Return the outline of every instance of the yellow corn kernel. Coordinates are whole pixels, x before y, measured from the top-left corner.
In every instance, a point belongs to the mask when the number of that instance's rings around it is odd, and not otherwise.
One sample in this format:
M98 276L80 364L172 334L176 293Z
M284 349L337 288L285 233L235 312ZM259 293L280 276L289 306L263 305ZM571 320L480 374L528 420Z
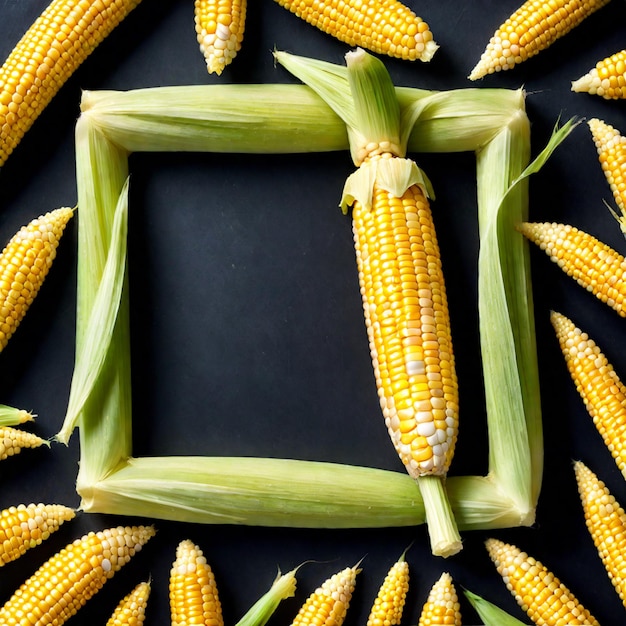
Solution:
M346 568L334 574L312 593L301 607L291 626L342 626L345 619L356 583L356 578L360 571L358 564L352 567Z
M107 622L105 626L141 626L145 620L145 613L151 589L151 583L147 581L138 584L129 594L122 599Z
M200 49L204 56L207 66L208 72L220 75L226 66L230 64L240 50L244 35L247 0L195 0L194 6L195 28Z
M400 624L404 608L409 585L409 566L403 554L392 566L385 577L369 614L366 626L395 626Z
M32 433L11 427L0 427L0 460L4 460L19 453L25 448L36 448L42 445L49 445L49 442Z
M372 208L365 207L358 201L353 205L352 214L357 263L367 330L380 402L388 431L396 449L409 474L415 478L425 475L445 475L452 460L458 432L458 384L455 369L448 307L439 250L429 202L418 185L412 185L401 198L375 185Z
M101 531L89 533L71 543L43 564L12 596L0 610L0 623L4 626L43 626L50 625L61 626L104 586L106 582L130 560L155 533L153 526L140 526L124 527L120 526Z
M626 388L596 343L585 333L575 326L572 321L560 313L552 312L551 319L570 374L597 429L623 475L626 479Z
M623 557L626 546L626 512L609 491L605 484L580 460L573 464L587 528L612 583L622 602L626 608L626 563Z
M405 60L414 60L429 61L439 46L434 41L428 24L405 5L397 0L276 0L279 4L318 29L353 47L359 47L378 53Z
M515 546L490 538L485 543L490 556L503 580L517 602L535 624L542 626L560 625L565 626L599 626L598 622L562 582L540 562Z
M531 241L537 245L569 276L603 302L615 310L622 317L626 317L626 309L624 301L626 293L626 258L593 236L570 225L555 223L534 223L524 222L518 226L518 230Z
M616 203L622 215L617 217L622 232L626 235L626 140L616 128L596 118L591 118L588 123L597 151L600 164Z
M29 549L39 545L44 541L66 521L72 520L75 516L74 509L58 504L40 504L33 503L26 505L22 504L10 507L0 511L0 567L22 556Z
M418 626L433 626L446 625L461 626L462 622L461 620L460 605L452 578L449 573L444 572L431 588L426 602L423 607L418 624Z
M31 221L28 225L24 226L13 236L0 255L0 351L4 349L39 291L56 255L58 244L68 222L74 213L72 209L65 207L47 213Z
M189 626L200 623L206 626L223 626L222 610L214 575L201 549L190 540L184 540L179 543L176 552L176 557L170 572L169 591L171 618L172 626Z
M572 82L571 89L575 92L582 92L600 96L605 99L610 100L622 99L626 98L626 50L622 50L601 60L587 73L578 79Z
M476 80L492 73L510 69L552 45L559 38L568 33L590 15L608 3L609 0L551 0L547 2L542 0L527 0L497 29L487 45L478 62L469 75L469 80Z
M140 0L53 0L22 37L0 69L0 168L35 120L81 63L85 60L105 37L139 4Z

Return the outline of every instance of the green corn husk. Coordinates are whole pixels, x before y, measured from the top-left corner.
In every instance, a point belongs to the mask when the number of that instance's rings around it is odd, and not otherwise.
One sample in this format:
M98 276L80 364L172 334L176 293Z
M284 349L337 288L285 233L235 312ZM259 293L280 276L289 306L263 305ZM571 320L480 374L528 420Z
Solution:
M540 482L542 459L541 422L530 283L524 238L508 226L528 210L525 183L512 183L522 174L529 154L529 137L522 90L473 89L439 92L397 87L402 129L413 124L411 132L400 137L409 151L438 152L474 151L476 155L481 247L479 279L481 326L491 331L480 335L484 353L491 468L488 476L449 476L445 487L459 529L494 529L532 523ZM186 458L132 458L128 288L125 276L117 317L99 375L88 385L86 371L74 372L77 388L90 390L80 407L78 423L81 451L77 488L85 511L200 522L325 528L411 526L424 523L424 506L418 486L406 473L326 463L278 459ZM348 150L350 146L345 123L321 98L304 85L211 85L156 88L123 92L85 92L76 134L79 233L76 355L82 354L90 338L89 321L94 315L107 316L107 311L93 312L112 244L115 211L128 177L128 155L135 151L209 151L266 153ZM347 80L347 68L329 65L329 79ZM500 376L513 382L498 402ZM502 332L506 339L498 343L488 342ZM551 141L553 147L564 138L558 132ZM62 435L71 436L73 417ZM507 440L511 432L525 435ZM521 410L509 411L509 402Z
M7 426L16 426L31 421L33 421L35 416L31 412L6 405L0 405L0 427Z
M525 626L526 622L522 622L494 604L468 590L463 590L464 594L483 621L485 626Z

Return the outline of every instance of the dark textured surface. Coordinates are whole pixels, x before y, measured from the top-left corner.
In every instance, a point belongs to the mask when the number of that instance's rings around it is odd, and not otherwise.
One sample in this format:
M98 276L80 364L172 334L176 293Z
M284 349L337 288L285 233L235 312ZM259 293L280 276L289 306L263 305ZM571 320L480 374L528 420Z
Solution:
M400 470L378 410L362 317L349 221L337 208L340 190L352 166L347 153L291 156L134 154L130 246L135 454L258 455L336 461ZM544 417L546 473L534 527L464 534L464 551L447 561L430 556L425 528L342 531L280 530L158 522L158 537L70 622L74 624L104 624L118 600L138 582L151 576L153 587L146 626L169 625L167 579L177 542L190 537L203 548L218 580L226 623L232 625L267 588L279 567L283 572L307 560L317 561L300 569L297 597L284 603L270 623L288 625L304 598L328 575L366 557L346 626L364 625L371 602L389 566L411 542L412 586L403 624L415 624L428 590L444 569L452 574L459 590L469 588L524 619L487 557L482 541L490 534L515 543L549 565L603 624L623 624L624 613L587 534L575 487L572 458L585 461L626 505L626 486L569 380L547 315L551 308L566 314L596 339L619 374L626 378L626 322L567 278L536 249L532 254ZM73 135L81 89L128 89L147 86L224 82L295 82L285 71L274 66L271 50L276 48L340 63L347 47L302 22L270 0L259 0L250 6L244 48L220 79L208 75L195 41L192 0L144 1L73 76L0 171L0 239L6 241L21 225L42 212L76 202ZM433 206L446 271L461 390L461 432L453 474L484 473L487 452L476 312L476 228L472 155L414 155L432 180L438 196ZM39 415L34 431L51 438L62 424L73 364L76 225L69 227L43 290L0 359L0 402L31 409ZM623 47L625 4L616 0L554 46L513 71L485 78L480 87L525 87L535 154L544 144L557 119L598 117L626 131L623 104L571 92L569 85L602 58ZM624 252L626 244L603 201L611 199L587 126L581 124L530 184L531 219L571 222ZM385 60L396 84L433 89L471 87L467 77L496 27L516 8L518 2L408 2L429 23L441 47L430 64ZM0 506L42 500L78 506L74 485L78 460L77 437L68 446L28 451L1 464ZM45 558L82 533L127 520L83 513L34 552L0 571L0 600L4 600ZM0 3L0 58L4 58L46 2L42 0L6 0ZM464 624L480 622L463 598Z

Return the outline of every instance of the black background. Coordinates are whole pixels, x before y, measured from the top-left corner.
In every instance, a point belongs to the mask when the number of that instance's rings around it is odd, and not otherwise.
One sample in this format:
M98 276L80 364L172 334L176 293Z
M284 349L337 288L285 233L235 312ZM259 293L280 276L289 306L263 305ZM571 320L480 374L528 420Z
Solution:
M347 152L318 155L141 154L131 156L130 277L131 281L134 439L134 455L257 455L335 461L401 470L380 416L363 323L349 219L337 209L340 191L353 166ZM466 587L525 620L488 558L482 542L491 535L514 543L545 563L604 624L623 624L624 612L585 529L571 462L580 458L599 474L619 500L626 504L626 486L570 381L548 318L550 308L564 313L595 338L620 375L626 379L626 322L560 272L537 248L532 254L545 435L545 478L534 527L464 533L464 551L447 560L431 556L425 528L332 531L194 525L157 521L158 535L70 623L104 624L121 596L150 575L153 585L146 626L169 625L168 576L177 542L189 537L202 547L217 577L226 624L233 624L269 586L279 568L284 572L307 560L317 561L299 570L297 596L282 604L270 624L289 624L304 599L326 577L366 556L346 624L364 624L376 592L388 568L408 545L412 582L403 624L416 623L429 588L444 570L451 572L459 592ZM272 48L342 63L347 47L300 20L270 0L250 2L243 49L221 77L209 76L195 40L192 0L144 1L73 75L0 171L0 239L6 242L20 226L41 213L76 202L73 131L82 89L121 89L180 84L296 82L286 71L273 65ZM477 238L473 155L413 155L432 180L438 198L433 207L446 273L461 394L460 438L451 474L485 473L487 450L476 311ZM12 341L0 356L0 402L33 410L39 416L32 430L49 439L60 429L73 368L77 222L71 222L47 282ZM541 149L557 119L598 117L626 132L624 104L570 91L570 84L604 57L624 47L626 4L615 0L549 49L512 71L484 78L478 86L526 88L534 154ZM517 7L518 2L411 0L407 3L428 22L441 48L429 64L384 59L396 85L443 89L477 86L466 78L498 25ZM568 222L590 232L624 253L626 243L603 201L613 203L586 124L581 124L530 184L530 219ZM24 452L0 465L0 507L37 500L79 506L74 487L79 454L76 434L67 449L60 445ZM0 570L0 597L2 601L49 556L86 531L137 520L82 513L36 550ZM5 58L25 30L47 4L46 0L4 0L0 5L0 58ZM468 603L461 597L465 625L480 623Z

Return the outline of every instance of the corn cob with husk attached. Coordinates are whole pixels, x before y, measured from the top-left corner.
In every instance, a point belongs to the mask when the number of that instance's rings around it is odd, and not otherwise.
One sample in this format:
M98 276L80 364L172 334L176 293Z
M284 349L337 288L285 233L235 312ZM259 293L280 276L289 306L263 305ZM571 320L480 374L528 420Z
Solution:
M515 546L490 537L485 543L487 550L498 572L517 602L535 624L542 626L550 626L556 624L571 626L581 625L590 626L599 626L598 622L565 585L550 571L542 563Z
M434 554L448 556L459 551L462 546L452 511L442 485L451 462L458 434L458 388L452 344L449 314L440 254L429 202L429 182L414 161L403 157L406 151L401 138L400 110L394 87L382 62L362 49L346 54L348 73L347 87L352 98L343 113L352 124L350 138L353 161L358 168L346 181L340 205L345 214L351 206L357 265L367 332L380 405L391 440L407 472L420 485ZM308 72L306 61L299 62L278 52L278 61L316 90L316 72Z
M626 50L621 50L601 60L588 72L576 80L572 82L571 87L572 91L582 93L587 93L592 95L596 95L608 100L626 99Z
M40 216L21 228L11 239L0 255L0 351L4 349L38 293L46 277L55 258L60 239L73 213L72 209L63 207Z
M40 114L76 69L141 0L53 0L22 37L0 69L0 163L1 167Z
M418 60L429 61L438 48L428 24L405 5L397 0L276 0L279 4L310 24L352 47L360 47L376 53L411 61Z
M477 80L488 74L511 69L520 63L546 49L558 39L568 33L590 15L608 3L610 0L554 0L547 2L540 0L526 0L495 32L469 76L469 80Z
M585 405L596 427L622 474L626 477L626 388L600 348L587 334L581 330L569 319L560 313L551 312L551 321L556 333L568 370Z
M221 604L214 574L199 546L188 539L180 542L177 547L175 560L172 565L169 584L169 592L171 619L172 626L184 626L194 623L201 623L207 626L224 626Z
M518 230L547 254L552 262L556 263L564 272L597 298L612 308L622 317L626 317L625 297L626 293L626 258L594 236L568 224L543 222L525 222L518 225Z
M18 426L25 423L33 421L36 416L28 410L20 409L6 405L0 405L0 426Z
M343 626L356 584L356 579L361 570L358 563L354 566L346 568L334 574L323 582L307 599L300 608L296 616L290 626Z
M623 137L617 129L601 120L592 117L588 123L597 151L600 164L610 188L611 192L620 212L621 216L611 209L612 213L618 221L622 233L626 234L626 137Z
M462 622L460 610L460 605L452 577L448 572L443 572L438 580L433 584L426 601L422 609L418 623L418 626L436 626L447 624L454 626L461 626Z
M65 505L32 503L27 505L22 504L10 507L0 511L0 567L17 559L28 550L41 544L65 522L71 520L75 517L75 510Z
M404 552L400 557L391 567L385 577L376 597L367 620L366 626L398 626L401 622L409 586L409 568Z
M120 601L113 613L107 622L105 626L143 626L145 619L145 615L149 597L151 590L151 584L148 580L140 583Z
M247 0L195 0L194 7L194 17L196 34L200 49L205 59L208 72L220 75L225 68L232 62L240 50L244 35L247 4Z
M574 467L577 483L585 518L587 528L612 583L622 602L626 608L626 563L623 555L626 548L626 512L611 493L603 481L581 461L575 461Z
M43 445L50 446L49 442L43 439L37 435L23 430L11 427L0 427L0 460L4 460L19 453L24 449L30 449L37 448Z
M90 532L68 545L48 560L29 578L24 582L0 609L0 623L4 626L45 626L50 625L61 626L91 599L143 546L155 533L153 526L137 526L125 527L119 526L96 532Z

